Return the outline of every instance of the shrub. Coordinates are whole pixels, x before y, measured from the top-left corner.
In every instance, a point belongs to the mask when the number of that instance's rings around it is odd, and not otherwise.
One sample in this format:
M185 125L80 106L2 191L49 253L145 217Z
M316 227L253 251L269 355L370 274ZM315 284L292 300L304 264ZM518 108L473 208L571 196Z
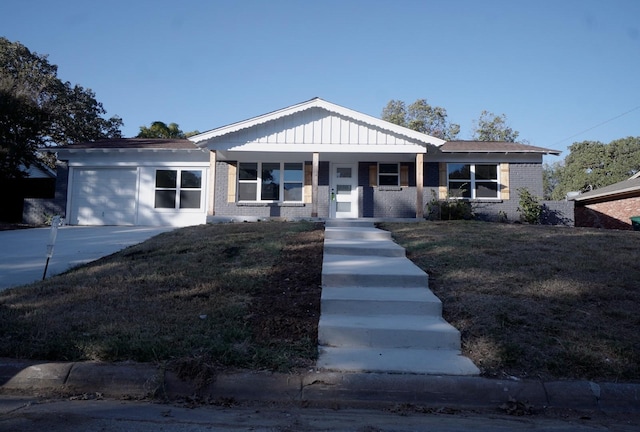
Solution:
M432 198L427 205L427 217L431 220L468 220L473 219L473 213L471 204L469 201L447 197L447 199L442 200L438 199L436 193L432 190Z
M521 215L521 219L525 222L532 224L539 224L542 213L542 207L538 200L538 198L532 195L527 188L519 188L517 190L519 194L519 205L517 210Z

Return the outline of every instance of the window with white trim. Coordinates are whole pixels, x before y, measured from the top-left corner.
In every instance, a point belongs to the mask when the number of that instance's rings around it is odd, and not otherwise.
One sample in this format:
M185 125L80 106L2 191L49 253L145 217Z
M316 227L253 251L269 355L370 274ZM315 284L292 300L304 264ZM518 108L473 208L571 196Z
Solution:
M478 199L494 199L499 198L499 183L498 172L499 174L498 164L473 164L447 163L448 185L448 192L450 197L455 198Z
M202 171L198 170L166 169L156 169L155 190L155 197L154 208L161 209L197 209L201 208L202 183Z
M379 163L378 168L378 186L400 186L400 164L396 163Z
M240 162L238 165L238 201L290 202L302 202L303 198L304 176L304 167L303 163L262 162Z

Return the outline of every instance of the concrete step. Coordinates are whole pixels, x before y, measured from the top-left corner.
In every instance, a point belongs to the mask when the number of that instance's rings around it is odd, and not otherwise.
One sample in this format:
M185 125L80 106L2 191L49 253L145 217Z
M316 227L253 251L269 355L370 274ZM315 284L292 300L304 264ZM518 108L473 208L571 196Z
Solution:
M367 256L371 255L378 256L405 257L405 249L389 239L379 240L371 240L355 239L351 240L345 239L330 239L325 238L324 243L324 253L340 255L354 255Z
M322 283L323 287L340 286L383 287L428 287L428 275L408 259L401 257L353 256L331 254L325 253L323 258Z
M444 375L477 375L481 372L468 358L461 356L458 350L433 350L399 349L348 348L320 347L317 365L319 369L352 372L387 372Z
M391 232L386 231L371 227L348 226L344 227L325 227L325 239L339 239L354 240L358 239L373 240L391 240Z
M319 345L323 346L346 347L365 347L419 349L437 349L460 350L460 332L441 318L416 315L394 315L356 316L321 314L318 333Z
M394 288L372 287L368 288L358 287L326 287L322 289L321 300L321 308L322 314L342 314L350 316L365 315L385 315L398 314L434 316L441 317L442 302L428 288Z
M375 222L364 219L330 219L325 221L325 228L336 227L360 227L373 228Z

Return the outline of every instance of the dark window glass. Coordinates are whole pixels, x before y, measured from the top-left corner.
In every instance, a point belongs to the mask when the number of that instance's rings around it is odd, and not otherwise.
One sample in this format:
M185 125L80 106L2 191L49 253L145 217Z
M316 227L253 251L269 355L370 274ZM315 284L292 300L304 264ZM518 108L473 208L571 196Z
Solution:
M454 180L458 179L467 180L471 180L471 170L469 164L448 164L448 175L449 179Z
M497 165L475 165L475 180L497 180Z
M180 193L180 208L200 208L200 202L201 192L194 190L182 190Z
M181 171L181 188L201 188L201 181L202 171Z
M279 200L280 178L280 163L262 163L262 181L261 200Z
M398 164L379 164L379 173L382 174L398 174Z
M398 186L398 176L396 175L380 175L379 178L379 185L382 186Z
M253 201L257 200L257 183L240 183L238 186L238 199L241 201Z
M498 183L494 182L477 182L476 185L476 198L496 198L498 195Z
M449 196L452 198L471 198L471 188L469 182L451 181L449 183Z
M258 172L257 163L239 163L239 180L257 180Z
M156 170L156 188L176 188L177 184L177 171L173 170Z
M176 192L175 190L155 190L155 208L175 208Z

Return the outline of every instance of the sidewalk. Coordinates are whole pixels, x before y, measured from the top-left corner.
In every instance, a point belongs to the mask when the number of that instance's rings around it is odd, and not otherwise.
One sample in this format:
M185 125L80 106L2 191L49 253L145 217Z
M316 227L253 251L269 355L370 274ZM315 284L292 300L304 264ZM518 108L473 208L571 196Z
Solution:
M0 359L0 394L11 394L39 396L90 395L100 394L104 398L148 398L171 399L198 396L204 400L231 400L238 403L261 402L296 403L318 407L354 407L381 408L401 404L411 404L424 407L471 408L496 408L510 401L532 406L536 411L548 408L599 411L607 413L640 413L640 384L597 383L586 381L556 381L552 382L497 380L478 377L372 373L344 373L309 371L291 374L246 371L218 374L210 384L201 387L197 382L181 380L174 372L163 370L151 364L125 363L116 364L91 362L69 363L39 363Z

